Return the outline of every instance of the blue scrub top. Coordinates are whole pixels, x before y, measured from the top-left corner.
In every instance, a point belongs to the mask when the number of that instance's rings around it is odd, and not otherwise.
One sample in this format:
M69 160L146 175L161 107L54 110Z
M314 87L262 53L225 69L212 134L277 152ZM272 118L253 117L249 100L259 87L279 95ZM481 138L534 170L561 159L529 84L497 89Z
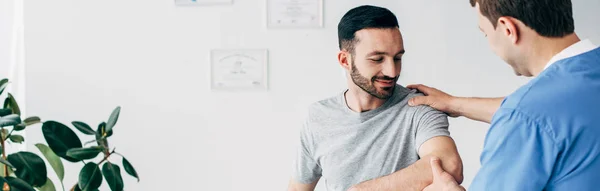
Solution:
M495 113L485 140L483 152L481 156L481 168L470 186L468 190L487 191L508 191L575 190L579 191L590 190L600 190L600 47L594 50L555 62L535 78L512 94L505 98L500 108Z

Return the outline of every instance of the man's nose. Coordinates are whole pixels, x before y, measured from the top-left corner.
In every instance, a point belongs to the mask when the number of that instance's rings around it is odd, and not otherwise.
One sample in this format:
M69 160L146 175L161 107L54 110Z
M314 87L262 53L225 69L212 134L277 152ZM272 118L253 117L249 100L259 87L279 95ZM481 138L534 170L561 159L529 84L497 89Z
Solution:
M383 68L382 69L382 74L386 76L393 77L395 77L399 75L400 65L395 62L394 59L388 59L384 64Z

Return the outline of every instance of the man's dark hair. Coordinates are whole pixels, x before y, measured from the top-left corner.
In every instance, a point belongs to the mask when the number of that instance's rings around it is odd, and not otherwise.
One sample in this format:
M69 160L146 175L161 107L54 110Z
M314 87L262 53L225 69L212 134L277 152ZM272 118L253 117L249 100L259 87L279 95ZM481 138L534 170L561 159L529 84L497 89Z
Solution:
M500 17L507 16L512 17L519 20L542 36L549 37L563 37L563 36L574 33L574 21L571 0L470 0L470 3L474 8L478 2L482 15L489 19L495 28L497 27L497 22Z
M378 29L395 28L399 27L397 19L395 15L389 10L385 8L367 5L363 5L352 9L345 14L338 25L338 38L339 46L340 50L345 49L350 52L354 54L354 45L359 41L355 36L356 32L363 29L374 28Z

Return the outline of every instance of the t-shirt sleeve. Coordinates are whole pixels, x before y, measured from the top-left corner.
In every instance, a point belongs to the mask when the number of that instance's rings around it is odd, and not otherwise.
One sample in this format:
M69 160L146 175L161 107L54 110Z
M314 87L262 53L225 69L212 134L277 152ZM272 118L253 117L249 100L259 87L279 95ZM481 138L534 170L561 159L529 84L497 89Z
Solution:
M417 110L414 116L413 122L417 125L416 139L415 144L416 152L419 152L420 147L423 143L432 138L439 136L450 136L448 129L449 124L448 121L448 116L444 113L427 106L418 106Z
M305 122L300 132L300 138L294 170L293 176L294 180L300 183L304 184L308 184L312 183L316 181L321 177L321 173L322 169L312 153L313 153L314 149L314 140L312 134L309 129L308 122Z
M511 109L499 109L494 116L484 144L484 148L480 158L481 162L481 167L469 189L479 191L500 191L509 190L518 191L543 190L551 175L556 158L558 155L558 149L551 133L544 125L530 118L524 114Z

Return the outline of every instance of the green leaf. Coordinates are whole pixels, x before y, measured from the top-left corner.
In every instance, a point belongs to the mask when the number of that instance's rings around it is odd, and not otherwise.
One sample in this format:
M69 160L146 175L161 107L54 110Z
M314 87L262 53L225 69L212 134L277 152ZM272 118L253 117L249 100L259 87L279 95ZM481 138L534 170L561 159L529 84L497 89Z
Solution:
M9 93L8 96L9 101L9 105L12 110L13 114L15 114L20 115L21 113L20 109L15 99L12 94Z
M47 179L46 183L42 186L41 187L37 187L39 191L56 191L56 189L54 183L50 180L52 179Z
M16 167L14 166L8 161L1 158L0 159L0 163L2 163L9 166L10 167L14 169ZM0 170L4 171L3 170L3 166Z
M22 151L7 156L8 161L16 167L15 173L17 177L23 180L29 184L36 187L41 186L46 183L47 175L46 166L42 158L31 152Z
M9 137L10 141L12 141L14 143L22 143L24 141L24 137L20 135L12 135Z
M70 190L68 191L82 191L81 187L80 189L79 186L77 184ZM100 191L97 189L95 190L91 190L94 191Z
M35 189L29 184L25 181L18 178L12 177L6 177L6 179L8 183L10 186L10 191L35 191Z
M88 162L81 170L79 176L79 180L78 184L80 188L84 191L89 191L98 189L102 183L103 178L100 170L97 164L92 162Z
M0 189L5 190L4 188L7 187L9 189L10 189L10 185L8 185L8 181L6 180L4 176L3 176L1 177L0 178ZM4 173L3 171L2 173Z
M0 109L0 117L2 117L12 114L12 110L8 108L4 109Z
M68 127L58 122L52 121L47 121L43 123L42 129L44 137L49 146L52 150L57 155L66 160L72 162L79 162L80 160L71 157L66 155L67 151L74 148L81 148L82 146L81 142L77 135Z
M81 132L87 135L95 135L96 133L90 126L83 122L75 121L73 121L72 124Z
M97 130L97 134L95 135L97 143L100 146L104 146L104 144L102 142L103 137L102 136L104 133L105 128L106 124L107 123L103 122L99 124Z
M36 144L35 145L40 151L44 156L49 163L51 165L58 177L61 182L64 180L64 167L61 159L46 145L40 143Z
M96 139L97 143L99 146L103 146L107 148L109 147L108 144L108 140L107 142L106 138L111 136L112 134L112 130L108 132L105 131L106 125L106 124L107 123L103 122L101 123L100 123L97 130Z
M130 175L136 178L139 183L140 179L136 171L129 161L124 157L123 156L122 162L124 170Z
M8 109L10 109L10 99L7 97L4 102L3 107L3 108ZM11 112L12 114L12 110L11 108Z
M22 123L21 124L15 125L13 129L15 131L21 131L25 129L26 128L26 124Z
M9 80L7 79L4 79L0 80L0 95L2 94L5 89L8 85Z
M113 132L112 130L108 131L106 129L106 124L107 123L103 122L99 124L97 132L103 137L105 138L108 137L112 136Z
M82 160L87 160L95 158L98 154L102 151L103 147L95 146L94 147L84 148L77 148L69 149L67 152L67 156L77 159Z
M10 114L12 115L3 116L5 117L0 117L0 127L4 127L17 125L21 123L21 120L19 115L15 114Z
M120 106L116 108L115 108L111 114L106 126L106 132L111 132L119 117L120 112L121 108ZM105 137L107 137L106 135Z
M107 162L103 165L102 172L108 184L112 191L122 191L124 186L123 180L121 176L120 169L118 165L110 163L111 162Z
M39 117L35 116L31 117L26 118L23 122L27 125L25 126L28 126L33 125L41 122L41 119Z
M85 147L85 146L94 142L96 142L96 140L90 140L92 141L85 142L83 146Z

